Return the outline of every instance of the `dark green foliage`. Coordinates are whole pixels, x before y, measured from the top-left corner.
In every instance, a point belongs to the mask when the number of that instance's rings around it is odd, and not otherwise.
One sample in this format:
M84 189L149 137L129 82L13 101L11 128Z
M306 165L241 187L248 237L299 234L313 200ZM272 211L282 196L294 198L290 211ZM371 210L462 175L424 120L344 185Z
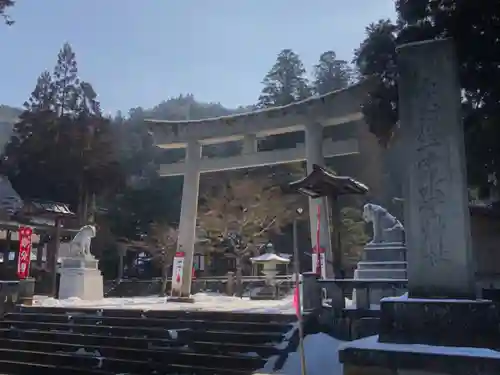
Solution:
M25 109L13 129L13 134L4 151L2 167L3 173L8 176L16 190L24 197L38 198L69 203L80 215L81 220L86 222L91 196L100 196L120 185L122 176L115 150L112 128L109 120L103 117L96 99L96 94L91 85L79 79L75 56L69 44L65 44L58 55L58 61L53 73L43 72L38 79L34 90L25 105Z
M308 84L307 78L305 77L306 71L298 55L289 49L284 49L278 54L277 61L262 82L264 87L258 100L258 106L261 108L286 105L299 100L307 98L311 95L311 90Z
M329 92L345 88L353 81L354 77L353 70L347 61L337 59L335 51L327 51L321 55L318 63L314 67L314 92L320 96Z
M364 110L372 130L385 145L389 142L397 123L397 75L395 55L395 47L403 43L445 37L453 38L456 44L464 102L464 125L465 129L470 183L477 185L487 185L491 178L500 172L500 151L494 144L500 135L498 124L500 117L500 87L497 83L500 79L500 66L497 61L500 54L500 2L496 0L488 1L460 0L395 0L398 19L396 23L382 20L368 27L365 40L355 54L355 62L362 76L374 75L380 78L380 85L372 94Z
M289 49L284 49L278 54L276 62L264 78L262 83L264 86L258 100L257 108L266 108L287 105L297 101L305 99L311 96L312 90L306 77L306 70L300 58L296 53ZM289 133L281 135L273 136L259 143L262 150L286 148L294 147L296 143L302 139L303 135L300 133Z
M398 28L388 20L381 20L376 23L370 24L366 29L367 38L355 52L354 60L362 76L376 76L379 80L378 86L370 94L364 108L364 114L369 120L370 130L378 137L382 144L386 145L392 136L397 119L397 97L396 44Z

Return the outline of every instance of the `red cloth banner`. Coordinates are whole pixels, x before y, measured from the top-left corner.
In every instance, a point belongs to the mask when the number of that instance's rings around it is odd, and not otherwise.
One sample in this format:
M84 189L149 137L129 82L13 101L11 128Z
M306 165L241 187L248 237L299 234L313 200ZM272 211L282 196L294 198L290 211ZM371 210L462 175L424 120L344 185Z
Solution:
M17 274L20 279L26 279L29 275L29 271L31 258L32 236L32 229L28 227L20 227L18 232L19 236L19 249L17 270Z
M301 311L298 301L299 303L298 298L299 288L296 287L294 290L293 299L293 305L295 309L297 317L298 316L300 315L300 309Z

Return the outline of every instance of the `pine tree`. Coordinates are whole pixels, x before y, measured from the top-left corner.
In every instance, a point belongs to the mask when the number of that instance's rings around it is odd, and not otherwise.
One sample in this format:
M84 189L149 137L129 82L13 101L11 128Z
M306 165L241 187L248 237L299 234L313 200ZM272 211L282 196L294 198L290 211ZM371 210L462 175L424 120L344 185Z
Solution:
M56 200L71 204L73 208L78 211L82 222L86 221L88 209L95 196L107 192L121 182L121 174L112 131L110 121L102 116L96 93L91 84L79 79L75 55L70 45L66 43L58 54L57 63L52 75L48 72L43 72L38 79L34 90L25 105L25 109L14 129L14 133L5 150L2 166L6 174L10 177L15 188L23 197L37 197L49 200Z
M65 43L57 56L57 63L53 72L53 95L57 113L61 116L68 114L74 115L78 108L79 100L82 96L75 53L73 51L69 43Z
M298 55L289 49L284 49L278 54L277 61L262 82L264 87L258 100L258 106L262 108L267 107L286 105L306 98L312 94L306 76L306 71Z
M346 88L353 79L353 71L349 64L344 60L338 60L334 51L327 51L320 56L319 63L314 68L314 74L315 78L314 85L314 92L320 96L329 92L341 89Z
M25 109L34 112L45 110L54 110L53 85L53 81L50 72L44 70L38 78L35 88L31 94L30 98L24 104Z

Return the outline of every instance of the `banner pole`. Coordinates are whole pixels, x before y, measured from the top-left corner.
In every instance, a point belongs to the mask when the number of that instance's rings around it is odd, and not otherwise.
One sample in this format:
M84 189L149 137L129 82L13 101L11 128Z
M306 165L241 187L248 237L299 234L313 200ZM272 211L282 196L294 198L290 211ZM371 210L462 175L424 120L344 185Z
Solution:
M301 375L307 375L305 355L304 344L303 318L302 307L302 278L300 274L300 264L298 247L297 230L297 218L293 222L293 232L294 262L295 284L294 298L296 313L298 321L299 337L299 351L301 366Z

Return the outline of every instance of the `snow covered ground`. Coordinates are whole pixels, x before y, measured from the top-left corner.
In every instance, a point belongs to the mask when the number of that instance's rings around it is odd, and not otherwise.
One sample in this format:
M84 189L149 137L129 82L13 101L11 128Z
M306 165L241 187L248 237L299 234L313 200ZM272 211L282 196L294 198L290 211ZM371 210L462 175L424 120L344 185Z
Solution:
M35 296L33 304L39 306L81 307L96 308L124 308L154 310L195 310L218 311L250 312L295 314L295 310L293 306L293 295L281 300L259 301L251 300L245 297L241 298L228 296L212 293L198 293L193 296L195 303L189 303L169 302L168 298L152 296L146 297L120 298L106 298L94 301L84 300L75 297L62 300L40 296Z
M338 360L338 348L343 342L323 333L305 336L304 345L307 375L342 375L342 366ZM265 367L255 373L255 375L260 374L264 375L271 374L296 375L301 375L300 355L298 351L290 354L281 370L276 372L272 372L277 357L271 357Z

